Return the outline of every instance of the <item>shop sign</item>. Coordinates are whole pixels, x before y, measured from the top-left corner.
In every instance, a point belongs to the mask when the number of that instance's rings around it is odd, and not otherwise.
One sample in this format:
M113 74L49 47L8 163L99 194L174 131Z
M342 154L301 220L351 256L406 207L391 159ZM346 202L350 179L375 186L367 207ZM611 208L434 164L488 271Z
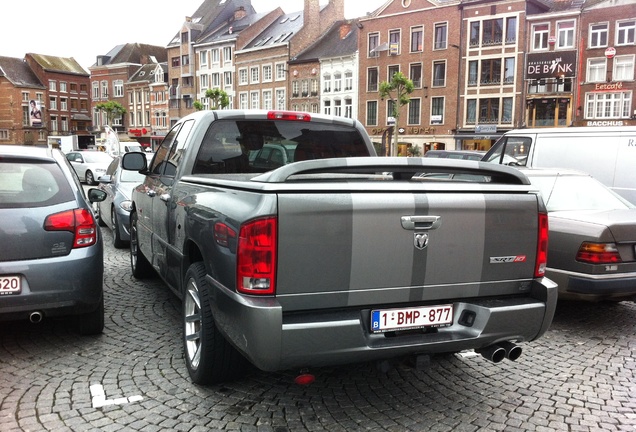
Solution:
M530 54L529 53L526 66L526 75L528 79L535 79L535 80L548 78L571 77L575 77L576 67L576 51L561 51L552 53Z
M138 137L144 136L148 134L148 130L145 128L141 128L143 129L130 129L128 130L128 134L131 135Z
M442 115L431 115L431 124L442 124Z
M611 59L616 55L616 49L613 47L609 47L605 50L605 54L606 58Z
M609 91L622 90L623 88L623 82L616 82L612 83L597 83L595 86L595 91Z
M476 125L475 128L475 133L496 133L497 131L497 125Z

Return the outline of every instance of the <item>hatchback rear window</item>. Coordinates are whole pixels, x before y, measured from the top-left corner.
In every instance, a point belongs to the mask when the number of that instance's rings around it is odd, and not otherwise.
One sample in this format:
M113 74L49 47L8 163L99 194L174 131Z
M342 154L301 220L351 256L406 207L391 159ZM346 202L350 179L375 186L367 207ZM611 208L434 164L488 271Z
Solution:
M0 208L39 207L52 205L73 200L74 195L69 184L60 167L54 163L36 163L32 162L3 160L0 164Z

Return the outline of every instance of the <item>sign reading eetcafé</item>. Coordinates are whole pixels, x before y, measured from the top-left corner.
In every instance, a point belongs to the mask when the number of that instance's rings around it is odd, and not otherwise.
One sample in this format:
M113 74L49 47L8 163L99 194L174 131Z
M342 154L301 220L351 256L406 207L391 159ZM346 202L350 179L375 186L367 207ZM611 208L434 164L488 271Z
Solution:
M574 77L576 72L576 51L561 51L545 53L529 54L527 58L526 75L526 79L542 79L549 78Z

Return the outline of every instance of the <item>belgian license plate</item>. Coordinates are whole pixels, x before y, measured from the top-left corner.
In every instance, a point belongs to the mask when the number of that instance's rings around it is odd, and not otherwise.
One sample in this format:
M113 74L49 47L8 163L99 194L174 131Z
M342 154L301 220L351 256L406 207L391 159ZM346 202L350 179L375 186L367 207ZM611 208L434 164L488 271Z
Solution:
M0 276L0 295L6 295L19 294L21 291L21 280L20 276Z
M453 321L453 305L441 305L437 306L432 306L398 309L393 309L373 310L371 314L371 332L382 332L429 327L439 327L451 325Z

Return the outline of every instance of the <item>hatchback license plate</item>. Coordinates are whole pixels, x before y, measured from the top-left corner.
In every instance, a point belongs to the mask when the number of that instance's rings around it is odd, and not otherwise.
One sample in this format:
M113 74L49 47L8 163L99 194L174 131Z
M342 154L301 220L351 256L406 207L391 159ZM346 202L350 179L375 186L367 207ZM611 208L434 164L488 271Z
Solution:
M21 291L21 278L18 276L0 276L0 295L6 295L19 294Z
M441 305L437 306L411 308L397 309L373 310L371 314L371 331L375 333L400 330L413 329L428 327L439 327L451 325L453 321L453 305Z

